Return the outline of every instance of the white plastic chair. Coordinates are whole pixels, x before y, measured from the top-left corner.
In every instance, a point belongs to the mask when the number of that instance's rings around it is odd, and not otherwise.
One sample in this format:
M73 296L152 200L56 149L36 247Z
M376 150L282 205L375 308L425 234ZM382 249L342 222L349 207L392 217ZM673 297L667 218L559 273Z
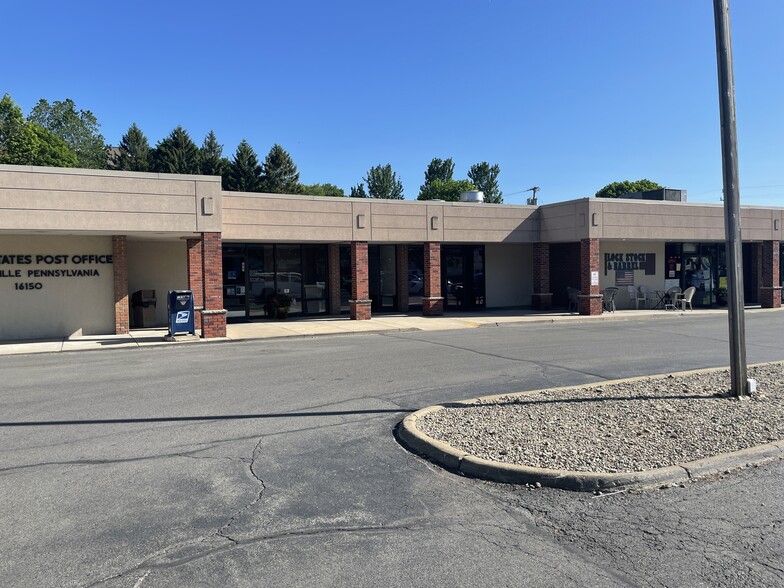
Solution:
M632 285L628 285L627 290L630 303L634 303L635 309L639 309L639 295L637 289Z
M677 300L681 294L681 289L679 286L675 286L669 289L668 289L666 298L667 302L665 304L665 310L671 309L675 310L677 306Z
M677 299L677 303L682 311L684 311L687 303L691 311L693 310L692 303L692 299L696 291L696 287L692 286L685 290L681 296Z
M649 308L650 306L649 298L651 298L652 294L649 290L647 286L641 285L639 288L639 300L643 302L643 308Z

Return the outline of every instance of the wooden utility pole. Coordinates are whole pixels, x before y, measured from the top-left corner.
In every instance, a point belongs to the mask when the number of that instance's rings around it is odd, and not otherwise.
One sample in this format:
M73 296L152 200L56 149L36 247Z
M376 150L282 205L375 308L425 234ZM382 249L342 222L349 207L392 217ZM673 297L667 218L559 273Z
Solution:
M743 281L741 228L740 223L739 186L735 98L729 10L729 0L714 0L714 8L721 129L722 160L726 250L728 281L728 307L731 383L731 390L734 397L750 394L747 377Z

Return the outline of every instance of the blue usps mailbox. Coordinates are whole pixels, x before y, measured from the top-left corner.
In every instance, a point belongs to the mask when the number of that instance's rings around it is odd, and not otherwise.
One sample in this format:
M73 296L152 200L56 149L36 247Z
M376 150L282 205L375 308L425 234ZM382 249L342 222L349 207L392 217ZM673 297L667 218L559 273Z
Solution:
M181 333L186 333L195 334L194 307L193 292L189 290L175 290L168 291L167 302L169 318L169 335L172 336Z

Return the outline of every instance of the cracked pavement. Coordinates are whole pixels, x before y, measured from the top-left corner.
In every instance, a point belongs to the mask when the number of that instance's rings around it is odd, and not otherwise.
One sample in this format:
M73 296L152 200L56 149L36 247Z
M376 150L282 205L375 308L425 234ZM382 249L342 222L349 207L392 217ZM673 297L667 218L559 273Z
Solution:
M726 320L719 316L649 321L618 321L605 325L526 325L444 332L375 335L75 353L0 358L3 378L0 400L0 574L5 586L364 586L538 585L543 586L777 586L784 583L782 515L784 463L776 462L669 490L599 496L499 485L458 477L406 452L393 440L393 428L408 411L430 404L488 394L726 364ZM784 359L780 338L784 314L747 317L749 362ZM601 351L610 346L618 351L610 362Z

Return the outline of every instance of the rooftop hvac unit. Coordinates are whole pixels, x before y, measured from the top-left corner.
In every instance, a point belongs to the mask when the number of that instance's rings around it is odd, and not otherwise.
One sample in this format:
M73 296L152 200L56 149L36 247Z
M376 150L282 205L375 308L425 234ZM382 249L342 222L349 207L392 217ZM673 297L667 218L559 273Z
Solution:
M475 203L480 202L484 202L484 195L482 191L476 190L470 190L460 194L460 202L471 202Z

